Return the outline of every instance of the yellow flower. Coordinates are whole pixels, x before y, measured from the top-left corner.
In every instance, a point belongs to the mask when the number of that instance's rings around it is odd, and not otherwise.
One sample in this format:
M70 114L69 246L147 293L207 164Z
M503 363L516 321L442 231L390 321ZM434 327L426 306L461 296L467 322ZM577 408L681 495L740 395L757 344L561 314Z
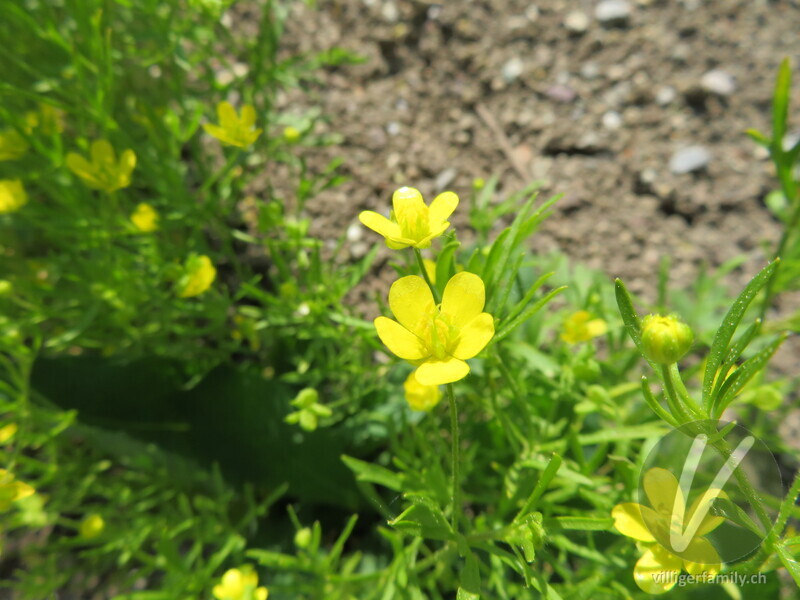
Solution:
M139 203L134 211L129 218L133 224L140 232L147 233L154 231L158 228L159 213L148 203Z
M432 239L441 235L451 225L447 220L456 208L459 202L458 196L452 192L445 192L439 195L432 201L430 206L426 205L420 192L414 188L404 187L395 191L392 198L393 208L391 220L373 211L362 211L359 216L361 223L385 237L386 245L392 249L400 249L410 246L420 249L430 247Z
M405 397L409 405L412 410L427 412L431 410L440 402L442 395L439 386L434 385L432 386L420 384L417 380L413 371L408 377L404 383Z
M18 178L13 180L0 180L0 214L10 213L18 210L27 203L27 196L22 183Z
M241 118L229 102L223 101L217 105L217 112L219 125L207 124L202 125L205 131L225 144L245 148L254 143L262 133L262 129L254 129L256 115L254 107L248 104L241 107Z
M29 112L26 117L31 128L39 128L42 133L46 135L51 135L54 133L62 133L64 129L64 112L54 106L41 103L38 112Z
M202 255L192 255L187 260L184 267L184 274L179 283L179 297L186 298L197 296L208 290L216 277L216 270L208 256Z
M286 126L283 131L283 137L286 142L291 144L297 142L301 137L301 132L296 128L292 126Z
M724 518L710 514L709 505L717 498L728 498L721 489L710 488L697 497L688 511L678 481L672 473L663 468L652 468L644 476L644 489L652 508L635 503L622 503L613 508L612 513L617 531L642 543L646 550L634 568L634 578L638 586L644 591L651 594L660 594L669 591L676 583L682 568L692 575L705 574L710 577L720 572L722 562L716 549L704 536L724 522Z
M16 433L18 429L18 425L14 423L10 423L0 428L0 444L4 444L8 442L13 438Z
M0 132L0 162L18 159L25 155L29 148L29 144L21 134L12 128L8 128Z
M229 569L223 576L220 583L213 588L213 594L216 599L221 600L266 600L268 597L268 591L266 587L258 587L258 576L250 566L245 566L240 569Z
M136 154L130 149L123 151L118 161L112 145L106 140L100 139L91 143L91 163L82 155L72 152L66 156L66 163L69 169L76 175L81 178L88 187L101 190L110 193L129 186L132 173L136 164Z
M14 475L5 469L0 469L0 513L8 510L13 502L25 498L34 494L35 490L31 486L24 482L20 481L15 481Z
M465 361L477 355L488 343L494 335L494 323L491 315L482 311L485 303L485 289L483 281L477 275L463 271L451 278L445 288L441 305L436 305L430 290L424 280L417 276L406 276L396 281L389 291L389 305L397 321L382 316L375 319L374 323L380 338L395 355L420 366L415 373L416 380L423 385L433 386L453 382L461 379L469 373L469 366Z
M563 323L563 330L560 337L564 341L570 344L576 344L582 342L588 341L593 338L603 335L607 332L607 323L602 319L591 319L590 313L584 310L580 310L570 315Z
M91 539L101 535L105 527L105 521L99 514L91 514L84 518L79 527L79 532L80 536L86 539Z

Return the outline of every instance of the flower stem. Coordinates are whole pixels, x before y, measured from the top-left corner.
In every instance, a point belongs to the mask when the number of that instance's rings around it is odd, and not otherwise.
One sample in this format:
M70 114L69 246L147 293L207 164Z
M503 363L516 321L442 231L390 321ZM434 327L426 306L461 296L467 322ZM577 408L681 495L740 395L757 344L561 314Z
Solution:
M459 430L458 411L453 389L452 383L446 385L447 394L450 408L451 430L451 438L452 444L451 448L452 470L452 529L457 535L459 526L459 516L461 511L460 490L460 441Z
M426 269L424 263L421 252L418 248L413 248L417 261L418 266L424 279L431 290L436 303L438 305L441 301L438 291L436 287L432 282L429 277Z

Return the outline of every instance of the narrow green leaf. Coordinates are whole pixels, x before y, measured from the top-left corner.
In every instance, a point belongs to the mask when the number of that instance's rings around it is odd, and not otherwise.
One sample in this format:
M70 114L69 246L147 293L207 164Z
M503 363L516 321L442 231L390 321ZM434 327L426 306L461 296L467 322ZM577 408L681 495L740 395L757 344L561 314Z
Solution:
M773 100L773 122L772 143L775 148L781 148L782 141L786 130L791 83L791 71L789 59L785 58L781 63L775 85Z
M358 519L358 515L352 515L348 521L332 547L330 552L326 559L326 563L334 570L335 566L344 548L346 542L352 532L355 525Z
M378 484L398 492L403 490L403 480L401 476L383 467L354 458L342 454L341 459L347 467L351 469L356 476L356 481L364 481Z
M565 290L567 286L562 286L553 290L535 303L531 305L526 309L515 319L509 323L493 337L492 343L498 342L506 337L515 329L540 310L557 295Z
M720 389L719 393L713 405L713 414L719 416L728 407L735 397L738 392L760 371L761 371L786 338L785 334L774 341L768 346L746 361L731 374Z
M639 318L634 308L632 299L625 285L620 279L615 279L615 294L619 312L622 318L626 330L637 348L659 378L661 377L659 367L647 357L643 349L641 339L641 327Z
M480 596L481 583L480 582L479 563L474 553L470 552L466 556L464 568L461 573L460 586L457 593L457 600L479 600Z
M760 537L764 535L764 531L737 505L733 502L726 498L716 498L711 506L710 511L714 514L725 518L742 527L751 531Z
M529 513L533 510L538 500L547 488L557 473L562 463L562 458L554 452L531 493L523 506L515 518L515 521L525 517Z
M505 319L501 323L500 328L520 314L532 299L537 290L555 273L553 272L549 272L539 277L531 286L525 294L525 296L511 309Z
M728 345L750 304L757 294L767 283L775 271L780 259L775 259L750 281L732 305L716 333L709 352L703 382L702 395L704 407L709 410L714 402L711 393L717 372L728 350Z
M749 344L760 331L762 322L761 319L756 319L732 346L726 357L722 363L718 371L718 375L715 382L712 397L717 397L719 391L726 379L726 376L730 369L739 359Z
M436 286L442 293L446 284L455 272L454 254L460 246L459 241L452 241L447 243L439 254L436 264Z
M757 130L753 129L748 129L745 133L758 144L768 148L770 147L770 139L765 136L764 134Z
M546 521L545 528L548 529L548 523L556 528L567 530L592 531L611 531L614 524L614 518L600 518L564 516L566 517L556 517L551 520Z
M781 561L794 580L796 585L800 586L800 564L787 547L782 544L776 545L776 550Z

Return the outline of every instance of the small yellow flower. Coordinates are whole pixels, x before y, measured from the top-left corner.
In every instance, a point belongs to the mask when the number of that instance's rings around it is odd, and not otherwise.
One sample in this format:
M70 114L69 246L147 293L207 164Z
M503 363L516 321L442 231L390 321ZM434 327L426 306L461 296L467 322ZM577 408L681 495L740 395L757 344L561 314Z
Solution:
M646 549L634 568L634 578L638 586L644 591L651 594L662 594L674 587L682 568L692 575L705 574L710 577L721 571L721 558L711 542L704 537L724 522L724 518L714 515L707 509L716 498L728 498L724 491L711 487L696 498L687 512L684 498L677 479L671 472L661 468L651 468L644 476L644 489L652 508L635 503L624 503L616 505L612 511L616 529L624 535L640 542Z
M54 106L46 104L40 104L38 112L29 113L28 118L33 127L38 127L41 132L46 135L51 135L54 133L62 133L64 130L64 112Z
M13 180L0 180L0 214L10 213L15 212L27 203L27 196L22 183L18 178Z
M301 137L301 132L296 128L292 126L286 126L283 131L283 138L287 143L292 144L298 141Z
M420 384L417 380L413 371L408 377L404 383L405 397L411 409L417 411L427 412L433 409L440 401L442 396L439 386L434 385L432 386Z
M34 488L22 481L15 481L14 475L5 469L0 469L0 513L8 510L13 502L25 498L34 494L35 492Z
M396 281L389 291L389 305L397 321L382 316L375 319L374 323L380 338L394 354L419 366L415 373L416 380L423 385L433 386L453 382L461 379L469 373L469 366L465 361L477 355L488 343L494 335L494 323L491 315L482 311L485 303L485 289L483 281L477 275L463 271L451 278L445 288L441 305L436 305L430 290L424 280L417 276L406 276Z
M159 213L149 203L140 203L130 216L130 220L133 224L140 232L147 233L157 230L158 228Z
M105 528L105 521L99 514L90 514L84 518L79 527L79 533L82 538L87 539L95 538L102 534L102 533Z
M17 131L11 127L0 131L0 162L4 161L17 160L26 154L29 148L29 145L25 138Z
M563 330L560 337L564 341L570 344L575 344L588 341L595 337L603 335L607 332L607 323L602 319L592 319L590 313L584 310L580 310L570 315L563 323Z
M242 105L241 116L237 115L235 108L228 102L224 101L217 105L217 114L220 125L208 124L202 125L206 132L219 140L224 144L244 148L248 147L258 139L263 130L254 128L256 117L254 106L248 104Z
M4 444L10 441L15 435L18 429L18 425L14 423L10 423L0 428L0 444Z
M102 139L91 142L91 162L81 155L73 152L69 153L66 158L67 167L89 187L110 193L129 186L132 173L136 165L136 154L130 149L123 151L118 160L111 144L107 140Z
M213 588L213 595L218 600L267 600L268 596L268 590L264 587L258 587L258 577L254 570L249 566L244 566L240 569L229 569L223 576L220 583Z
M459 203L458 196L452 192L445 192L439 195L432 201L430 206L426 205L420 192L414 188L404 187L394 192L391 220L373 211L362 211L359 216L361 223L385 237L386 245L392 249L400 249L410 246L420 249L429 248L432 240L442 234L450 225L448 219Z
M179 282L179 297L186 298L197 296L208 290L216 277L216 269L213 265L209 257L204 255L192 255L187 260L184 267L184 275Z

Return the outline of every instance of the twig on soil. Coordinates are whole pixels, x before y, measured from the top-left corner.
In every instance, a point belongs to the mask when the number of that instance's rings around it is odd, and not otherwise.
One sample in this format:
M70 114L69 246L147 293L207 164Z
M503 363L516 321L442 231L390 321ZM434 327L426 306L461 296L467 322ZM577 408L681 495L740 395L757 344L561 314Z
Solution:
M524 181L530 180L531 175L520 161L515 154L509 139L491 112L482 104L478 103L475 108L477 114L489 128L495 136L498 144L513 168Z

